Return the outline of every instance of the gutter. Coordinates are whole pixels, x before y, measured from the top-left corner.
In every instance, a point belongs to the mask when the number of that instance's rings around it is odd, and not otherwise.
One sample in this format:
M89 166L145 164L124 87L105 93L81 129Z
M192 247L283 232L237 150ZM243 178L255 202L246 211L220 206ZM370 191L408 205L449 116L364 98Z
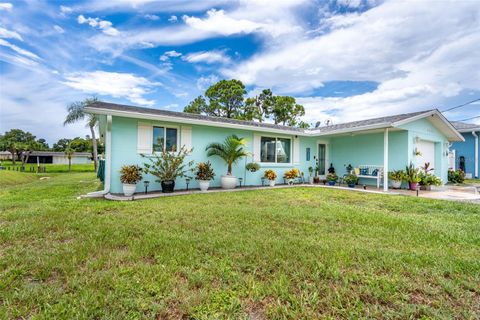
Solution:
M475 138L475 172L475 178L478 178L478 166L479 148L479 138L475 131L472 131L472 134Z
M88 193L81 197L86 198L91 198L102 197L110 192L111 182L111 164L112 156L111 158L112 151L112 147L111 143L112 139L111 131L112 125L112 116L107 114L107 117L105 142L106 151L105 149L106 156L105 163L105 170L104 189L102 190Z

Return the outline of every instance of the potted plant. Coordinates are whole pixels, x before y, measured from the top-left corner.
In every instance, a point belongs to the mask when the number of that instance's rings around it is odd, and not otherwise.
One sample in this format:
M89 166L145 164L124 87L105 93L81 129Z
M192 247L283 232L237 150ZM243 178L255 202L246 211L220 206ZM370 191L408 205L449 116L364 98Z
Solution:
M268 180L269 180L269 183L270 187L274 187L275 185L275 181L277 177L277 176L276 172L270 169L268 169L264 172L264 176L263 177Z
M133 195L136 189L136 186L139 181L142 180L142 176L141 172L142 170L139 166L135 165L125 165L121 167L120 174L121 172L120 179L121 183L122 181L124 195L129 197Z
M407 182L409 183L409 189L414 191L417 189L417 185L421 180L421 179L419 175L419 169L414 167L413 163L410 163L410 165L406 167L405 173Z
M309 175L309 184L313 184L314 182L314 178L313 174L314 170L313 167L309 166L311 167L308 167Z
M245 168L249 171L253 173L254 172L258 171L260 169L260 165L259 164L255 162L250 162L252 163L248 163Z
M344 179L345 183L351 188L354 188L358 181L358 177L355 174L351 173L349 174L347 174Z
M243 149L246 143L244 138L240 138L236 135L232 135L227 137L223 143L213 143L209 144L206 148L207 156L217 156L224 160L227 164L227 175L221 175L221 187L224 189L232 189L236 187L237 183L237 178L232 175L232 165L236 162L243 157L247 156L249 154Z
M199 183L200 190L204 192L208 190L210 182L210 181L214 179L215 174L212 167L210 162L209 161L205 162L198 163L196 167L195 178Z
M334 186L335 184L338 180L338 176L333 172L327 174L326 179L328 183L330 186Z
M185 157L192 151L185 148L186 147L182 147L179 152L169 152L164 149L160 152L152 155L141 155L148 159L151 163L144 163L144 172L149 173L158 178L156 181L161 183L162 193L170 193L174 191L176 177L187 177L188 168L193 164L193 160L185 164Z
M430 191L433 185L434 186L438 186L442 185L442 180L438 177L432 174L427 174L421 173L420 176L420 189L423 190Z
M284 176L284 177L289 185L292 185L295 179L299 177L299 170L295 168L293 168L293 169L285 171Z
M388 173L388 176L392 183L392 187L395 189L400 189L402 184L402 182L406 180L406 176L404 171L402 170L395 170Z

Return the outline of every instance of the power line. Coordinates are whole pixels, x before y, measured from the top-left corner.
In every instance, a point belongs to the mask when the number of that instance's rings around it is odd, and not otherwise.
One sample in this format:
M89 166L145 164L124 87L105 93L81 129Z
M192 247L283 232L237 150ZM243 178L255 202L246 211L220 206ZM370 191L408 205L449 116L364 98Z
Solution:
M460 120L455 120L458 121L462 122L465 121L472 120L473 119L480 118L480 114L479 116L476 116Z
M470 104L477 101L480 101L480 98L473 100L463 104L441 111L443 112L441 113L446 112L462 107Z

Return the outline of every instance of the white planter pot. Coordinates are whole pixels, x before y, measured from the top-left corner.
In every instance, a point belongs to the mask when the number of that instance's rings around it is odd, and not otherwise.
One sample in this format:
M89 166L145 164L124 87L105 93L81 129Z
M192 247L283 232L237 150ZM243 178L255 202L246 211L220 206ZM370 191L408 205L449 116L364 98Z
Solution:
M129 197L133 195L135 192L136 188L136 184L123 184L123 191L124 195Z
M289 185L293 185L294 183L294 179L287 179L287 184Z
M396 189L400 189L402 184L402 181L398 181L392 180L391 183L393 188Z
M198 183L199 181L199 186L201 191L204 192L208 190L210 181L208 180L199 180Z
M314 180L314 177L310 176L309 179L309 184L313 184Z
M224 189L232 189L236 188L237 184L237 178L234 176L226 175L222 175L221 178L221 187Z
M269 185L270 187L274 187L275 185L275 180L269 180Z

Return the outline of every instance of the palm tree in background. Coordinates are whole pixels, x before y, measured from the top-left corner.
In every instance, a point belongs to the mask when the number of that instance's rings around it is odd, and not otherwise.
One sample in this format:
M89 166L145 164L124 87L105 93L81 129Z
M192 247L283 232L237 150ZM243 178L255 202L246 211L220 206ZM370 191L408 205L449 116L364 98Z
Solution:
M86 126L90 128L92 143L93 150L94 168L96 173L98 168L98 163L97 142L96 138L95 129L98 124L98 119L96 115L86 113L84 108L98 101L99 100L95 97L89 98L79 102L75 102L69 105L67 109L68 113L65 120L63 124L65 125L75 123L81 120L87 120Z
M73 155L75 152L75 150L71 148L70 143L67 148L65 150L65 156L67 157L68 161L68 170L70 173L71 169L71 162Z

